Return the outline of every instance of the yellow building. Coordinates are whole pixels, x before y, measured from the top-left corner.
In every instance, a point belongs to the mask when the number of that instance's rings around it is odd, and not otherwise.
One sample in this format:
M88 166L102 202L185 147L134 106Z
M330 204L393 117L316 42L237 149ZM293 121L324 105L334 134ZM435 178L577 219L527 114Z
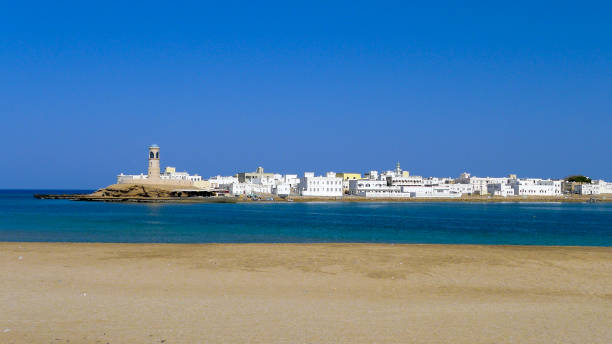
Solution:
M355 180L362 179L361 176L361 174L357 173L336 173L336 177L341 178L345 181L351 180Z
M336 177L341 178L342 178L343 182L343 192L348 195L349 187L349 180L357 180L362 179L361 174L357 173L336 173Z

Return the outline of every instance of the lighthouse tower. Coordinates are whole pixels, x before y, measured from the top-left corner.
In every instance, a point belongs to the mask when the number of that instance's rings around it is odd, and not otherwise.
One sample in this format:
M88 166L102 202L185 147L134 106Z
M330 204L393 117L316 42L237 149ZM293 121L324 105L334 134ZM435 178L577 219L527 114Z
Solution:
M152 179L156 180L160 179L160 167L159 152L160 148L157 144L152 144L149 148L148 163L149 161L148 170L148 179Z

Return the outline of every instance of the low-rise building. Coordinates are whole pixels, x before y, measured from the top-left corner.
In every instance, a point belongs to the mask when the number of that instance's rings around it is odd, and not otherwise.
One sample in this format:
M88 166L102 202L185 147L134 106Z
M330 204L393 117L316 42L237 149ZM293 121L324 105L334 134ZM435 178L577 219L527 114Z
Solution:
M402 186L400 190L404 193L409 193L410 197L423 198L455 198L463 196L461 193L450 189L448 184L444 185L432 186Z
M574 189L577 194L582 195L599 195L601 192L600 187L601 186L597 184L593 184L581 183L576 185Z
M346 194L350 193L349 192L349 181L352 180L357 180L362 179L361 174L357 173L349 173L343 172L345 173L336 173L336 177L342 178L343 188L343 192Z
M513 196L515 195L515 191L514 187L510 184L504 183L489 183L491 184L487 184L487 193L494 196L503 196L501 197Z
M599 190L600 194L612 194L612 184L611 182L607 182L603 180L596 180L592 181L592 184L597 185L599 186Z
M229 186L234 183L238 183L238 178L234 176L224 176L216 175L218 176L210 177L208 180L210 184L211 188L225 189L229 189Z
M340 197L343 193L342 178L336 177L335 172L329 172L324 176L315 176L313 172L306 172L301 180L298 188L299 190L299 194L303 196L328 197Z
M464 172L457 178L454 181L459 184L471 184L473 188L473 193L475 194L484 195L488 194L488 184L507 184L511 181L513 176L515 177L515 175L511 175L507 177L473 177L470 173Z
M281 177L281 183L283 183L287 184L293 189L297 188L300 182L300 178L296 175L298 174L288 174Z
M237 196L238 195L266 194L272 194L272 185L266 185L250 183L243 183L237 182L230 185L228 190L230 194Z
M374 170L372 170L365 173L364 174L363 179L376 180L380 179L379 178L379 176L378 171Z
M422 177L420 176L387 176L386 181L392 185L399 186L421 186L425 185L425 184Z
M281 197L286 197L290 195L292 190L290 184L286 183L282 183L276 185L272 187L272 193Z
M176 172L176 168L169 166L165 168L164 173L160 175L160 179L165 180L182 180L194 182L200 181L202 180L201 176L197 175L198 174L191 175L187 172Z
M451 192L463 194L471 195L474 193L474 189L472 184L451 183L449 184L445 184L445 186L447 186Z
M402 192L402 187L389 185L386 180L373 180L364 179L360 180L349 180L349 193L356 196L365 197L390 198L410 197L410 193Z
M554 180L546 179L548 180L533 178L528 178L526 179L521 179L511 180L510 184L514 190L514 195L521 196L560 196L562 193L562 181L558 180Z
M274 178L274 173L265 173L263 167L259 166L254 172L243 172L239 173L234 177L237 177L239 182L242 183L247 183L252 181L257 178L267 177L270 178Z

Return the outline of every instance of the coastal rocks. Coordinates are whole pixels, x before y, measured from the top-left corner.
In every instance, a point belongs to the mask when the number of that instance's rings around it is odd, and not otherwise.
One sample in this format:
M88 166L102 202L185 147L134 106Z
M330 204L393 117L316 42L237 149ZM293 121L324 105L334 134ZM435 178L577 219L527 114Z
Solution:
M163 184L159 185L125 184L114 184L98 190L90 194L35 194L34 197L38 199L64 199L82 201L126 202L175 202L179 201L194 202L236 202L235 198L225 197L212 197L216 196L215 192L205 190L193 189L185 189L180 186Z
M110 197L114 198L129 197L164 198L172 197L171 193L177 188L163 185L149 185L125 184L114 184L102 189L100 189L91 194L92 197Z

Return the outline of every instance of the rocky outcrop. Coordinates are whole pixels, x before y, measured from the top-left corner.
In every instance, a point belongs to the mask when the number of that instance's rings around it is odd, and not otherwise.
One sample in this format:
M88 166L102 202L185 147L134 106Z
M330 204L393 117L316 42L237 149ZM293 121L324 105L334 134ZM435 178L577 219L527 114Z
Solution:
M95 197L124 198L125 197L152 198L164 198L173 197L172 192L180 188L179 186L163 185L153 185L131 184L114 184L96 191L88 196Z

